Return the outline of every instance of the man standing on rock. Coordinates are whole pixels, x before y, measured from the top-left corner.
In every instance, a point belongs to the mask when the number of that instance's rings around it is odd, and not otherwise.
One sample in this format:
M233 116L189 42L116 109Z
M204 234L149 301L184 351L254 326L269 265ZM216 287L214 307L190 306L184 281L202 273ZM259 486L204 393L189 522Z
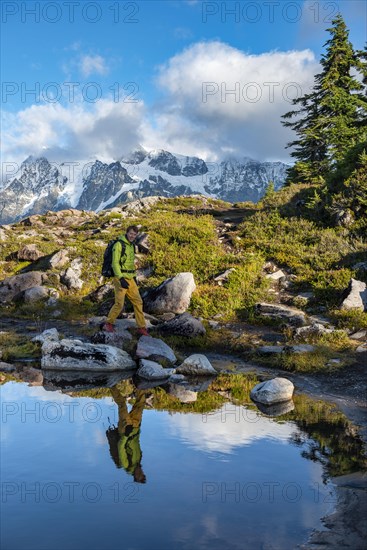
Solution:
M114 275L113 282L115 293L115 302L108 315L106 322L102 329L107 332L115 332L115 321L122 310L124 305L125 296L126 294L133 306L136 322L138 326L138 333L141 335L148 335L146 324L143 312L143 303L136 283L135 254L134 242L139 231L137 226L133 225L127 228L125 235L120 235L113 247L112 256L112 268Z

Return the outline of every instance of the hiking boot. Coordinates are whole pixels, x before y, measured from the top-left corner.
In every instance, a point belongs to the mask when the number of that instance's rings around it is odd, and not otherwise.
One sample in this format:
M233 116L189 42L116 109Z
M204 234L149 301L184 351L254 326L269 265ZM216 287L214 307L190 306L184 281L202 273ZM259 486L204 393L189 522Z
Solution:
M138 328L137 333L140 335L149 336L149 332L148 331L145 327L140 327L142 328Z
M112 324L107 322L103 325L102 330L109 333L114 333L115 331L115 326Z

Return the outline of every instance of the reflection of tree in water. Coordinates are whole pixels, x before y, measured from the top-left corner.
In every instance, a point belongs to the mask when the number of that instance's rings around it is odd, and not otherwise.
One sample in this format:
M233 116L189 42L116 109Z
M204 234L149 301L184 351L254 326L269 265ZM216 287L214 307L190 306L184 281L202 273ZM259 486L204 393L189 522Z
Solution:
M140 432L142 417L146 399L145 391L135 390L135 400L129 412L127 402L127 398L131 393L131 384L127 381L117 385L110 389L111 394L118 407L118 425L110 427L106 432L107 437L109 444L111 457L118 468L124 468L126 472L132 475L135 482L142 483L146 483L146 477L141 467L142 453L140 443Z
M325 467L325 476L339 476L366 469L366 460L364 455L363 442L353 424L339 411L332 404L321 401L315 401L304 396L295 396L296 409L291 414L285 415L284 419L294 420L304 434L295 434L290 441L296 445L303 448L301 453L304 458L317 462L321 462Z

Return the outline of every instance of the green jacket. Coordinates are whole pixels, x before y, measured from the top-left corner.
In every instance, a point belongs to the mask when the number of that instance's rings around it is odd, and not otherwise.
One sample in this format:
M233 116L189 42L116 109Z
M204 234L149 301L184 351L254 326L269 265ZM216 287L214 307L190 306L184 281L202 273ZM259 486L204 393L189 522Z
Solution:
M135 251L134 244L130 243L127 239L125 235L119 235L118 240L113 247L112 256L112 267L115 277L119 278L123 277L127 279L131 279L136 276L135 265L134 261L135 259ZM120 240L124 242L125 246L125 252L122 256L122 245L120 242Z

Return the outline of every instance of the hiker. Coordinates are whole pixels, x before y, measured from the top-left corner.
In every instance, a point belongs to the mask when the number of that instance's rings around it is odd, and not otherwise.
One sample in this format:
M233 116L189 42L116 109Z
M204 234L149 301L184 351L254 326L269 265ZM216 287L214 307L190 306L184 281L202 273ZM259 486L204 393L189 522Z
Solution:
M127 228L125 235L120 235L113 247L112 256L113 283L115 292L115 302L111 309L103 326L103 330L107 332L115 332L115 328L114 323L124 307L125 294L133 305L136 322L138 327L138 334L147 336L148 332L146 327L146 323L143 312L143 304L136 281L135 256L134 242L139 231L137 226L132 225Z
M111 426L106 432L110 450L110 454L117 468L124 468L127 473L133 476L134 481L138 483L146 483L146 477L141 465L142 457L142 453L140 445L140 431L146 396L145 392L141 390L135 390L135 401L129 413L128 411L125 391L126 385L122 382L110 389L112 397L118 406L118 427Z

